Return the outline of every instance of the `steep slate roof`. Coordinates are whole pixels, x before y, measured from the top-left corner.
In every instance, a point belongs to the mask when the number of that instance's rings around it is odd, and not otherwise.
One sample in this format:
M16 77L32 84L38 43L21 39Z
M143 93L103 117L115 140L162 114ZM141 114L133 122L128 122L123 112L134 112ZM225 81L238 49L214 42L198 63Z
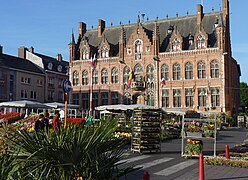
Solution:
M63 66L62 67L62 71L59 73L63 73L65 74L67 73L67 69L69 65L69 62L65 61L61 60L63 61L59 61L55 58L54 58L44 55L36 53L33 53L36 55L40 57L41 59L42 57L42 61L44 65L44 69L47 70L58 72L58 70L57 70L59 65ZM48 68L48 63L52 63L53 65L51 70L49 69Z
M33 63L31 61L27 60L17 57L5 54L2 54L0 58L0 62L6 66L10 68L12 68L26 71L36 73L44 74L44 72L37 66Z
M197 33L197 15L190 15L192 16L187 16L167 19L157 20L157 24L159 28L160 44L160 52L164 52L169 51L169 42L168 29L171 25L176 29L178 30L184 41L184 50L191 49L193 48L188 46L188 38L190 34L195 38L196 38L195 34ZM101 37L98 37L98 33L97 29L87 30L82 40L86 39L91 47L92 45L96 50L101 43L104 37L106 38L109 44L114 46L118 46L119 42L120 34L123 26L114 26L112 27L106 27ZM203 15L202 23L204 31L208 34L208 45L211 47L217 47L217 42L215 29L214 25L216 22L216 20L222 17L222 12L210 12L212 13L207 13ZM155 21L149 21L147 22L141 22L141 26L143 27L145 32L152 43L152 38ZM127 24L123 25L124 27L126 42L130 37L131 33L133 32L135 27L137 23ZM112 53L113 55L119 53Z

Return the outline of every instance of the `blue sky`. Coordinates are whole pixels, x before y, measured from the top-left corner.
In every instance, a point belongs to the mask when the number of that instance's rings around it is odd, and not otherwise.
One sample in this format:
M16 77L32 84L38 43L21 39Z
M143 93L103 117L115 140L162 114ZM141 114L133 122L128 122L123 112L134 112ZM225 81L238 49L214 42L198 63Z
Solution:
M176 12L181 16L185 16L187 11L191 14L196 14L196 5L202 3L204 7L204 12L211 12L213 7L215 11L219 11L222 6L222 0L155 0L151 1L145 0L97 0L93 1L73 0L6 0L1 2L0 11L1 22L0 35L0 43L3 47L4 53L17 56L18 47L23 46L28 47L33 46L36 52L55 57L58 52L62 54L63 58L68 60L68 44L70 40L71 33L73 29L77 39L78 30L78 22L82 21L87 24L87 29L91 29L91 27L97 27L98 19L102 19L106 21L106 26L110 26L111 21L115 27L121 22L127 24L129 20L132 22L136 22L139 13L145 13L145 19L154 20L158 16L159 19L164 19L168 13L169 18L176 17ZM241 81L248 82L248 71L245 70L248 65L248 35L247 37L248 22L246 15L248 4L248 0L230 0L231 39L233 56L241 66Z

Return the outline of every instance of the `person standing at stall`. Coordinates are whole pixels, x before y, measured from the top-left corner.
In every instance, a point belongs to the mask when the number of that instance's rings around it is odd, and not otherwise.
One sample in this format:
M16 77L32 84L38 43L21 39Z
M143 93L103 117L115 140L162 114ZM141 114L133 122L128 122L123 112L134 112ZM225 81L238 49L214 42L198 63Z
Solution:
M57 132L59 129L61 125L60 117L60 113L57 111L55 114L55 116L53 120L53 128L54 132Z

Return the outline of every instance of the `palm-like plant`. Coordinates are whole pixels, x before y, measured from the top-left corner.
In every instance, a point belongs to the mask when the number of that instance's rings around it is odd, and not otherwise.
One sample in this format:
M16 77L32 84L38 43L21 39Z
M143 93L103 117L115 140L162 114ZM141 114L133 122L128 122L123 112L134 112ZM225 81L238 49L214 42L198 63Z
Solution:
M113 136L113 132L115 131L117 120L110 121L104 121L101 126L93 128L89 126L69 125L65 128L60 128L59 132L45 132L41 131L32 135L24 131L17 130L17 131L11 133L11 136L7 136L10 153L17 156L17 164L20 178L45 179L72 179L76 177L83 177L83 179L117 179L121 176L133 170L130 167L116 171L115 164L121 159L124 152L125 141L118 139Z

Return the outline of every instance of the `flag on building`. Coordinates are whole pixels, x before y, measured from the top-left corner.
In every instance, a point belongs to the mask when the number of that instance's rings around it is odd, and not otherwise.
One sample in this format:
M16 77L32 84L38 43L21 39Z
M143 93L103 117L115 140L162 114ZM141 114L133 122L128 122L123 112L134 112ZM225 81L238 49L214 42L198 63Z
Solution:
M195 84L192 89L192 93L194 94L196 89L196 84Z
M163 87L166 83L164 78L162 78L161 81L161 87Z
M129 76L128 83L129 87L130 86L132 81L134 77L134 75L133 71L131 71Z
M91 56L90 65L94 70L96 67L97 62L96 55L95 53L93 59Z

